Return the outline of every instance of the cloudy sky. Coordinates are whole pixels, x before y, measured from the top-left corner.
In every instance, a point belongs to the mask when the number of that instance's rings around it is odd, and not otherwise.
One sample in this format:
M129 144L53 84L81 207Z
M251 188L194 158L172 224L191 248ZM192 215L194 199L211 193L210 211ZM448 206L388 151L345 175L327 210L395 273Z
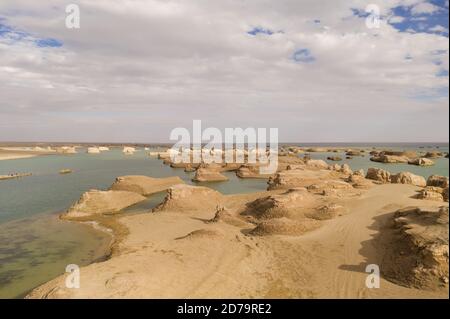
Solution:
M204 127L279 127L280 142L359 142L448 141L449 120L448 93L449 79L448 0L223 0L219 1L203 0L0 0L0 141L67 141L166 142L174 127L192 127L192 119L201 119ZM65 28L66 6L72 3L79 5L81 26L78 30ZM366 8L370 3L379 7L381 18L378 28L368 28Z

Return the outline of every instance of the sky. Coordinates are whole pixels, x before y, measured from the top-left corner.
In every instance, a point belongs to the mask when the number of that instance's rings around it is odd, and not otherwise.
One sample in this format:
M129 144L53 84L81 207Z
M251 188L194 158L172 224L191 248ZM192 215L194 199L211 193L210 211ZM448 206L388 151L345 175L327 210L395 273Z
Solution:
M142 0L0 0L0 141L109 142L168 142L172 128L181 127L191 129L193 119L201 120L203 128L216 127L222 130L228 127L278 128L280 142L449 142L449 49L448 0L367 0ZM80 7L80 29L70 29L65 26L66 6L73 3ZM375 11L365 12L374 5L379 11L379 19L372 20Z

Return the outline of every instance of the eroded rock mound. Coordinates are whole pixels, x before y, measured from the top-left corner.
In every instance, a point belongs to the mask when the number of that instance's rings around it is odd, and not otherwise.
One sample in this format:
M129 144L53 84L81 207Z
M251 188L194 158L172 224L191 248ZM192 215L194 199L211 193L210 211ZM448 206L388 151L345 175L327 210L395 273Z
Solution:
M247 222L246 222L240 218L224 207L217 206L219 207L216 208L216 212L213 218L205 222L208 223L217 223L224 222L224 223L238 227L243 227L247 225Z
M174 185L184 183L182 179L178 176L163 178L154 178L146 176L136 175L132 175L128 176L117 177L115 181L111 187L111 190L117 190L134 192L142 195L146 196L166 190L170 187Z
M315 202L314 196L308 192L305 188L300 188L296 189L292 189L282 194L267 196L256 200L247 204L246 214L256 217L258 219L266 219L284 217L290 217L294 218L299 216L304 208L313 206Z
M268 190L279 189L288 189L307 186L321 179L330 177L330 170L313 170L293 169L288 170L277 173L274 177L270 178L268 182Z
M205 168L199 167L196 171L195 177L191 180L198 182L211 182L226 181L229 179L225 175L221 174L220 170L215 168Z
M391 174L387 171L379 168L369 168L366 175L366 178L369 179L376 181L380 183L390 183Z
M445 188L449 187L449 180L447 177L443 176L436 175L432 175L428 178L427 182L427 186L434 186L438 187Z
M91 190L84 193L81 197L63 216L65 218L73 218L84 217L92 215L115 213L123 209L146 199L145 197L135 192L123 191L117 191L111 190L107 191Z
M318 220L327 220L332 219L336 217L341 214L344 210L344 207L340 205L334 203L330 203L330 204L323 205L316 208L315 211L310 213L306 214L307 217Z
M223 199L223 195L215 190L205 187L182 184L178 184L169 188L166 196L163 202L156 207L153 211L172 210L177 210L181 211L188 210L212 210L222 203Z
M328 165L325 161L321 160L313 160L311 159L306 161L306 165L308 168L323 169L325 170L328 169Z
M385 163L408 163L408 158L404 156L390 155L382 154L378 156L374 156L370 158L371 161Z
M416 185L414 186L425 187L426 185L426 181L424 177L413 174L409 172L402 172L391 176L391 181L392 183L405 184Z
M266 179L270 177L271 175L264 174L260 174L260 165L254 164L245 164L240 166L238 170L236 171L236 175L240 178L261 178Z
M427 152L424 156L426 158L438 158L443 156L445 155L441 152L435 151L429 151L431 152Z
M326 158L328 159L326 160L335 161L342 161L342 158L338 156L330 156Z
M408 207L397 211L394 215L393 226L395 231L393 235L390 254L381 269L387 278L404 285L419 288L424 288L433 289L444 286L448 287L448 276L449 266L448 262L449 254L448 242L449 238L449 212L448 207L423 208L415 207Z
M278 218L266 220L259 223L250 233L252 235L262 236L275 235L283 235L298 236L317 228L320 226L320 222L316 220L310 219L303 219L300 221L292 220L285 217L281 217L283 218Z
M327 196L341 196L354 194L353 193L354 190L352 185L344 181L338 180L325 180L309 185L307 188L308 191L312 193L319 194Z
M430 166L434 165L434 162L431 160L427 158L416 158L408 161L408 164L420 166Z
M440 201L444 201L445 198L447 202L448 200L448 189L446 190L440 187L432 186L426 186L424 189L420 190L417 196L418 199L429 200Z
M364 176L364 172L356 171L348 177L346 181L354 187L354 188L359 189L367 189L374 185L373 184L371 180L366 179Z

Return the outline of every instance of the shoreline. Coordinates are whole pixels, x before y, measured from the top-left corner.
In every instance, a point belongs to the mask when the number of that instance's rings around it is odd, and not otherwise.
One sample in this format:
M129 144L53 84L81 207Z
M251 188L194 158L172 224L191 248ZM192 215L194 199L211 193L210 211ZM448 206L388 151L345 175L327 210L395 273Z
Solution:
M51 152L30 150L26 148L4 147L5 148L0 148L0 161L3 160L11 160L20 159L31 158L46 155L52 155L56 153Z

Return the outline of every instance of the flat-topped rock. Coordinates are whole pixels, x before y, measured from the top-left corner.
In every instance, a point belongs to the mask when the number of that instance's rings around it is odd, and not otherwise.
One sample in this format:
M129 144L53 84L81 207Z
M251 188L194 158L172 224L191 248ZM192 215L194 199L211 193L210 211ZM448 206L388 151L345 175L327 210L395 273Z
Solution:
M73 205L69 209L62 217L70 219L71 218L87 217L92 215L116 213L123 209L133 205L146 199L145 197L135 192L123 191L117 191L111 190L107 191L91 190L84 193L78 201Z
M208 168L203 168L201 167L196 170L196 174L192 180L198 182L211 182L226 181L229 179L225 175L221 174L220 169Z
M443 156L445 155L441 152L435 151L428 151L430 152L426 152L424 156L426 158L438 158Z
M163 202L156 207L153 211L174 210L184 211L187 210L213 210L217 208L217 206L223 206L223 195L220 193L212 189L207 187L187 185L188 184L179 184L171 187L167 190L167 194Z
M426 181L424 177L413 174L409 172L403 172L393 175L391 175L391 181L392 183L405 184L416 185L414 186L425 187L426 185Z
M273 175L264 174L260 174L260 165L254 164L245 164L240 166L240 167L236 172L236 176L240 178L259 178L266 179Z
M177 176L162 178L153 178L148 176L136 175L131 175L127 176L123 176L116 178L115 182L111 185L111 190L118 190L134 192L142 195L146 196L166 190L173 185L180 184L184 183L182 179Z
M338 180L330 180L322 180L312 184L307 187L308 191L315 194L320 194L326 196L334 196L341 197L349 195L352 196L359 193L354 189L352 185L344 181Z
M408 164L420 166L430 166L434 165L434 162L431 160L427 158L416 158L408 161Z
M375 156L371 157L370 160L375 162L388 163L408 163L409 159L409 158L405 156L389 155L381 154L383 155Z
M275 176L270 178L268 182L268 190L279 189L287 189L299 187L304 187L310 185L320 179L327 178L331 177L331 171L327 170L317 170L295 169L278 172Z

